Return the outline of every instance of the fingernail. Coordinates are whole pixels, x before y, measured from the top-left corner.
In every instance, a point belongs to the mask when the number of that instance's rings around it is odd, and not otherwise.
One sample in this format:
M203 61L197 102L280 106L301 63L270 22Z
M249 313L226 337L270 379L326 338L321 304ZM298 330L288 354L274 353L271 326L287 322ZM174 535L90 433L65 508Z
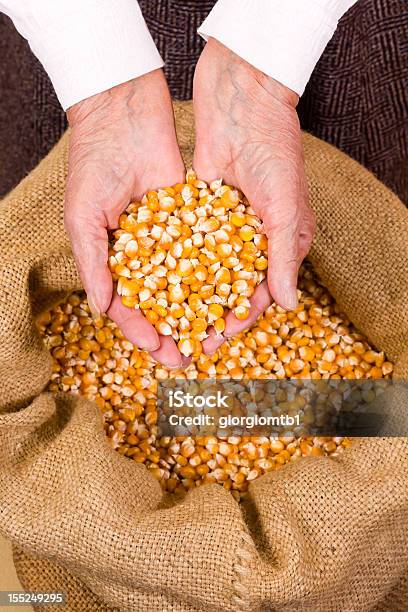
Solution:
M160 347L160 342L157 343L153 345L144 345L141 343L139 343L139 348L146 351L150 353L157 351Z
M165 363L163 363L164 366L171 370L178 370L182 368L183 367L181 363L180 363L177 365Z
M210 351L205 352L205 354L209 357L213 356L218 350L219 346L218 348Z
M282 307L290 311L296 309L298 305L298 301L297 290L294 286L284 286L282 293Z
M94 319L100 318L101 314L99 307L96 304L93 298L90 294L88 294L87 299L91 314Z
M248 326L242 330L242 328L238 330L224 331L223 336L224 340L232 338L236 336L240 333L247 330L247 329L252 326Z

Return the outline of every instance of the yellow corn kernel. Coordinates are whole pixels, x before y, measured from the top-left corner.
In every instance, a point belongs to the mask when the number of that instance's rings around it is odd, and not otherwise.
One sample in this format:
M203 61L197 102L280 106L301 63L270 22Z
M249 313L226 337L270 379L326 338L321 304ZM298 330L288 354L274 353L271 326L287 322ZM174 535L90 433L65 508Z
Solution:
M218 319L224 316L224 308L219 304L210 304L209 307L208 312L214 319Z
M180 284L176 284L178 285L169 285L168 287L169 301L171 303L180 304L184 301L186 297L186 293L183 289Z
M178 348L181 354L187 357L191 356L193 354L194 350L194 344L192 340L190 339L181 339L178 344Z
M239 237L245 242L247 242L252 241L255 235L255 229L248 225L243 225L240 230L239 233Z
M225 325L226 327L225 321L226 320L222 318L218 318L214 323L214 328L216 332L217 336L218 335L222 334L225 330Z
M216 248L216 253L217 255L221 260L231 256L233 252L233 249L231 244L226 243L224 244L218 244Z
M232 285L232 289L233 293L238 294L236 295L247 297L249 296L253 293L250 289L249 283L245 280L241 279L242 280L236 280Z
M255 234L254 239L254 243L257 249L261 251L267 251L268 247L268 241L266 235L262 234Z
M230 216L230 220L232 224L236 227L241 228L245 225L246 221L246 217L244 213L240 212L232 212Z
M214 293L214 286L210 285L205 285L201 286L198 292L199 297L203 300L207 300L211 298Z
M225 267L221 267L215 274L215 278L217 285L224 284L222 283L230 284L231 282L231 273L229 269Z
M172 329L170 325L165 321L160 321L156 324L156 328L158 332L158 333L164 336L168 336L172 335Z
M223 260L223 266L229 269L231 269L237 266L240 262L238 258L233 256L232 256Z
M138 304L138 298L136 297L123 296L122 298L122 302L124 306L131 308L135 308Z
M159 316L155 311L151 310L147 310L145 313L145 316L148 321L154 325L158 322L159 318Z
M268 265L268 261L267 258L262 256L256 259L254 265L255 269L259 271L263 271L267 269Z
M198 332L202 332L206 331L207 327L207 322L203 319L197 318L192 321L191 327L194 331Z
M249 316L250 311L248 307L244 306L238 306L233 309L233 312L236 318L241 321L246 320Z

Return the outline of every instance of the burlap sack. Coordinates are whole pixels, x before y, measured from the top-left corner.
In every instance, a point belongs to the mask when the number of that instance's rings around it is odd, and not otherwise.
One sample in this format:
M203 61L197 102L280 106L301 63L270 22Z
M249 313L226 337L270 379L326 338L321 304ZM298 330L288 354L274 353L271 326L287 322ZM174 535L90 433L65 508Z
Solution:
M80 285L63 225L63 201L68 139L64 139L31 175L0 204L1 268L0 325L0 531L15 543L15 560L20 577L27 590L64 590L68 599L66 609L77 612L109 609L195 612L212 611L400 611L408 609L408 439L361 439L338 459L308 458L267 475L252 484L248 503L243 510L228 492L215 484L192 491L182 503L167 508L160 488L144 467L120 456L107 446L97 406L83 399L60 395L55 397L44 392L50 375L50 358L40 342L32 317ZM312 204L318 216L318 231L310 258L322 279L352 319L396 364L399 378L408 373L408 358L403 355L408 340L408 213L396 197L357 164L327 144L305 135L306 158ZM191 152L192 133L190 107L178 107L184 149Z

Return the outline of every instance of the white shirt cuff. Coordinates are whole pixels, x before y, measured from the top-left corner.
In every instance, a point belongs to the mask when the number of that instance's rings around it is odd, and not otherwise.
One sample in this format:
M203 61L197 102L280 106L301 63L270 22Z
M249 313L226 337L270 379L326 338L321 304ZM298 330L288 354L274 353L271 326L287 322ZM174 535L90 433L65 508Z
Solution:
M256 68L280 82L298 94L302 94L314 68L328 42L333 35L339 19L357 0L219 0L198 31L207 41L210 36L216 39Z
M136 0L26 0L26 9L20 8L16 15L11 15L17 28L23 36L27 38L34 53L42 63L52 82L61 104L65 110L81 100L159 68L163 67L163 61L148 30L140 9ZM9 0L3 0L0 4L9 4Z

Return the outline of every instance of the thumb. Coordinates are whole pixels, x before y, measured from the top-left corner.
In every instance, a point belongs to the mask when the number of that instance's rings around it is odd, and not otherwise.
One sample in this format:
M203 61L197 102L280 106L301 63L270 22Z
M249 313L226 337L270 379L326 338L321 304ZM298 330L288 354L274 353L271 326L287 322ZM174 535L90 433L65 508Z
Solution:
M268 284L270 292L276 303L286 310L293 310L298 306L297 287L298 274L300 263L298 217L296 210L291 214L287 209L283 218L273 218L273 208L265 207L263 217L264 228L268 239Z
M65 216L65 226L71 243L74 256L83 285L88 297L88 302L93 315L97 316L107 311L112 299L113 285L112 277L107 264L108 260L108 235L102 213L92 214L91 219L75 213L75 209L67 201Z

